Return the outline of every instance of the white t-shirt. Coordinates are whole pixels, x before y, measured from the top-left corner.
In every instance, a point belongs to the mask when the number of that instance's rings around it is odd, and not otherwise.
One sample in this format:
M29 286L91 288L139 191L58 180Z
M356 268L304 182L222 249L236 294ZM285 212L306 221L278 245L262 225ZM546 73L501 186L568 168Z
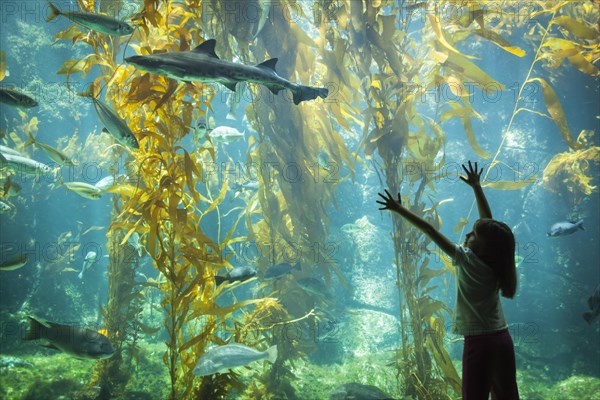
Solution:
M493 270L487 265L469 248L457 245L453 263L456 267L457 289L456 303L454 317L453 333L463 335L477 335L496 332L507 328L502 307L499 296L499 290L496 276Z

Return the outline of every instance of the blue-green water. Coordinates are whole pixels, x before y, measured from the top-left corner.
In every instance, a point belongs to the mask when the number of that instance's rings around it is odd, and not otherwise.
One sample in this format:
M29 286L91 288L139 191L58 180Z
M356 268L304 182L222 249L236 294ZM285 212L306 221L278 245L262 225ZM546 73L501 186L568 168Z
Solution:
M213 83L216 93L209 113L215 127L227 125L244 133L244 140L217 145L215 159L203 159L197 189L202 196L216 198L225 180L229 184L217 212L206 212L210 201L197 201L195 215L204 215L198 226L210 240L221 243L232 228L233 236L245 238L220 249L233 267L250 265L257 270L257 277L219 292L216 304L223 308L247 300L272 297L280 300L289 318L273 318L244 338L263 338L259 349L265 350L270 343L279 343L279 357L285 358L277 386L267 378L272 366L263 360L235 370L240 384L213 398L267 398L326 399L339 384L354 382L380 387L393 398L409 398L403 391L407 377L396 378L395 350L402 348L400 309L408 313L402 284L398 285L390 213L378 211L377 194L387 187L382 167L386 164L377 150L371 159L364 154L363 127L356 121L340 126L330 103L318 98L319 110L332 117L330 123L357 162L350 164L328 150L326 158L319 157L323 143L303 145L312 150L312 159L299 160L297 148L288 149L265 133L269 127L253 125L262 104L286 100L283 92L258 98L246 88L232 120L226 118L230 91ZM106 324L100 309L107 308L110 298L108 267L113 257L107 246L109 228L124 235L129 229L114 228L123 211L118 194L103 193L99 200L84 198L67 189L61 182L95 183L106 176L125 174L135 187L139 162L117 151L110 136L101 133L102 125L89 99L76 95L102 74L97 65L86 76L57 74L67 59L82 59L92 47L54 38L71 23L62 16L50 22L45 1L0 2L0 41L8 73L0 83L1 88L13 87L37 99L38 107L22 110L0 102L0 144L59 169L54 174L27 176L7 168L2 171L2 199L11 208L0 215L0 261L27 254L26 265L14 271L0 271L0 399L169 398L171 384L163 356L169 338L163 295L155 281L165 282L148 251L150 221L141 222L139 245L131 241L118 244L125 249L135 282L151 282L134 290L144 290L140 305L131 300L125 304L140 306L136 315L148 328L118 339L120 344L135 341L140 350L124 362L130 374L125 391L106 395L95 379L97 360L81 360L21 338L27 334L27 315L36 315L62 324L105 330ZM505 89L487 92L464 79L465 87L473 92L467 101L480 117L470 120L479 147L491 155L483 159L468 141L462 119L443 117L450 101L460 100L443 84L439 90L422 86L431 65L417 67L407 82L403 76L399 98L412 95L416 113L441 125L445 140L434 161L443 163L436 173L418 158L407 157L397 162L402 194L411 197L425 178L422 210L440 203L441 233L461 244L477 216L472 191L458 177L466 160L477 160L486 170L483 186L495 218L506 222L514 230L517 256L518 290L514 300L503 299L503 307L515 345L521 399L600 399L600 318L589 324L581 316L589 310L588 300L600 282L598 183L599 75L585 73L566 58L556 69L539 61L530 77L541 77L551 84L563 109L571 136L576 139L582 130L594 132L583 148L593 154L579 165L590 179L590 194L572 183L581 178L576 172L552 191L543 174L555 155L573 153L551 116L539 82L525 83L542 36L535 26L547 26L550 15L544 14L499 30L514 45L526 50L525 57L517 57L478 37L472 37L456 47ZM445 272L428 283L428 294L450 310L440 312L446 332L442 341L460 377L462 338L451 333L456 284L451 273ZM222 58L238 62L254 50L258 61L279 56L278 73L295 83L301 79L295 74L285 75L285 67L298 61L282 47L281 54L266 54L257 43L274 41L283 5L272 5L270 17L256 41L229 47L239 52L239 61L222 54L226 51L216 47ZM282 225L274 216L316 214L318 228L307 233L298 227L294 237L266 242L264 236L252 236L260 224ZM221 344L236 340L234 320L240 321L254 310L254 304L227 315L209 341ZM57 166L39 146L26 146L28 129L37 140L64 151L77 162L77 166ZM445 269L431 242L425 248L407 241L399 254L430 258L429 268ZM335 204L324 193L326 217L319 205L306 202L300 210L287 209L313 188L334 192ZM192 154L208 140L192 132L201 119L195 110L187 135L177 144ZM292 19L292 24L317 40L322 31L312 25L307 11L322 6L316 2L301 2L307 18ZM554 222L583 220L584 229L563 237L547 237ZM423 31L429 20L416 18L408 30L424 48L436 37L431 29ZM235 187L257 179L261 167L280 180L266 190ZM283 262L301 265L275 281L263 278L267 267ZM357 121L365 121L368 101L363 87L358 88ZM586 18L586 25L598 31L588 19L598 12L562 9L565 16ZM533 180L516 191L493 188L494 183ZM215 25L202 26L204 38L240 33L233 29L215 32ZM114 55L118 66L125 56L137 54L124 40ZM122 4L121 18L142 10L135 1ZM345 39L352 36L341 20L329 28ZM285 135L293 134L275 123L285 117L274 113L266 119ZM78 277L90 250L97 254L95 263ZM320 58L320 79L336 67ZM299 135L320 135L319 120ZM409 56L432 62L433 54L415 51ZM321 281L325 289L302 284L310 276ZM247 162L257 149L267 148L257 163ZM342 91L330 90L332 98L348 103ZM263 218L262 209L273 210L273 201L281 212ZM567 31L551 31L559 38L575 40ZM418 135L419 125L412 120L409 135ZM242 17L236 29L257 21ZM20 193L9 197L6 191L20 184ZM381 16L404 1L380 8ZM68 2L56 3L62 9L76 10ZM313 187L307 184L316 177L325 181ZM193 330L207 323L202 314ZM225 275L226 270L211 265L216 274ZM461 398L447 385L449 398ZM433 368L433 376L444 376L440 368ZM311 232L325 232L324 237L311 237ZM598 37L584 43L597 47ZM130 126L136 136L144 127ZM538 112L518 111L515 105ZM470 222L462 229L461 217Z

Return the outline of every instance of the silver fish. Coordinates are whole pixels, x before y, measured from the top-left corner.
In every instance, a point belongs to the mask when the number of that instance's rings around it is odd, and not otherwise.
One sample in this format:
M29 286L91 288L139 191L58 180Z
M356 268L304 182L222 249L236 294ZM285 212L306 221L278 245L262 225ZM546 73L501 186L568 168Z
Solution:
M115 350L106 336L90 329L73 326L63 325L47 321L37 317L29 316L30 323L30 327L26 337L22 340L36 340L41 339L45 340L49 343L46 347L53 348L80 359L104 359L109 358L114 354Z
M18 151L8 147L0 145L0 153L4 154L8 154L17 156L24 157L24 155Z
M14 170L17 174L34 175L42 175L50 173L53 170L50 167L40 162L27 158L10 154L4 154L0 153L0 165L2 169L7 166Z
M273 346L263 352L258 351L246 346L239 344L229 344L227 345L214 347L206 352L200 359L193 371L194 376L207 376L233 368L246 365L252 362L265 359L272 363L276 362L277 356L277 347Z
M227 126L220 126L208 132L208 136L212 139L211 140L217 143L230 143L245 138L245 133L240 131L235 128Z
M83 273L89 269L96 261L97 257L97 253L93 251L89 251L86 255L84 259L84 263L83 263L81 272L78 275L79 279L83 279Z
M64 182L64 186L65 185L69 191L70 190L74 192L82 197L94 200L100 199L102 191L95 186L84 182Z
M35 107L39 104L36 100L25 94L18 91L19 90L0 87L0 103L19 108L29 108Z
M283 89L291 90L295 104L308 100L312 100L318 97L324 98L328 97L328 89L295 84L279 76L275 70L277 58L273 58L255 66L249 66L222 60L215 53L215 39L209 39L191 51L187 51L133 56L125 58L126 61L141 70L187 82L218 82L235 92L237 82L248 82L261 84L267 87L272 93L276 94Z
M553 237L566 236L574 233L581 229L581 230L585 230L583 226L583 220L577 221L579 222L568 221L555 223L550 229L550 231L546 233L548 237Z
M93 13L75 12L62 12L55 6L49 2L50 14L47 19L48 22L60 15L64 16L73 22L86 28L97 32L109 35L118 36L128 35L132 33L134 29L127 23L108 16Z

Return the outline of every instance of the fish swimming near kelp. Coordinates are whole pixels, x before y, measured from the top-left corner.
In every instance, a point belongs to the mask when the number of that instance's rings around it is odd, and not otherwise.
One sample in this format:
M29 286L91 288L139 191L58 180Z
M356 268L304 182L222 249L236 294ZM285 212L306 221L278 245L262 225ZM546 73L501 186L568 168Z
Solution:
M573 221L567 221L555 223L550 229L550 231L546 233L548 237L555 237L571 235L579 230L585 230L583 226L583 219L577 222Z
M590 326L600 315L600 285L598 285L595 290L593 294L588 298L588 306L591 311L585 312L582 315L582 316Z
M114 354L115 350L106 336L90 329L53 323L34 316L29 316L30 324L29 330L26 336L23 340L35 340L42 339L48 342L46 347L55 349L81 359L104 359L109 358Z
M288 263L280 263L275 265L268 267L264 275L263 279L277 279L281 277L290 273L293 269L299 270L301 269L300 264L296 263L294 266Z
M21 268L27 264L28 260L28 256L24 254L22 254L11 258L7 260L0 264L0 271L13 271Z
M83 277L84 272L88 270L95 263L97 259L97 253L93 251L89 251L86 255L84 259L84 263L83 263L81 271L78 275L79 280L80 279L84 278Z
M218 143L231 143L242 139L245 137L245 133L240 131L235 128L227 126L219 126L209 131L207 134L213 142Z
M29 141L25 144L25 148L26 146L33 145L40 149L53 161L57 164L61 166L75 166L78 164L75 162L63 152L47 144L37 141L28 130Z
M257 65L251 66L231 62L219 59L215 52L215 40L211 39L204 42L191 51L172 52L133 56L125 58L125 61L144 71L164 76L186 82L200 82L205 83L218 82L235 92L238 82L248 82L260 84L266 86L272 93L277 94L283 89L288 89L292 92L294 104L298 104L303 101L312 100L318 97L324 98L328 97L328 89L295 84L283 78L276 73L275 68L277 57Z
M67 18L73 22L90 30L109 35L118 36L128 35L132 33L134 29L130 25L123 21L104 15L94 13L78 12L61 12L56 6L49 2L50 13L46 21L50 21L61 15Z
M26 109L35 107L39 104L35 99L15 89L3 87L0 87L0 102L7 105L18 108L24 108Z
M207 376L233 368L247 365L255 361L266 359L273 364L277 360L277 347L273 346L263 352L258 351L249 347L239 344L228 344L228 345L213 347L202 355L193 371L194 376Z
M64 184L67 188L67 189L72 191L80 196L88 199L97 200L101 198L102 191L95 186L84 182L64 182Z
M249 266L238 267L233 269L223 276L218 276L220 275L215 276L215 281L217 285L219 285L225 282L234 282L238 281L242 282L247 280L257 275L257 271L255 269Z
M85 93L79 93L80 96L87 97L91 99L98 117L104 126L103 132L110 134L114 138L122 145L131 149L139 149L139 145L135 136L124 120L111 108L100 100L95 97L91 88Z
M29 158L18 156L11 154L4 154L0 153L0 169L8 167L15 171L18 174L42 176L43 175L48 174L54 170L47 165Z

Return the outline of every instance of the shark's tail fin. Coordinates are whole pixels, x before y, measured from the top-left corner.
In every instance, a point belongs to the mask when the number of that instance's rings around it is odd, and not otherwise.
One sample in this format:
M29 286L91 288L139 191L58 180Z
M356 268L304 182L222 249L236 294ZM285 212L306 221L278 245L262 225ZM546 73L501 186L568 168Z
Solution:
M61 14L60 10L53 4L50 2L48 2L48 6L50 7L50 13L47 19L47 21L50 21L54 19L59 15Z
M312 86L297 85L297 88L293 92L293 100L296 105L303 101L316 99L317 97L326 98L328 95L328 88L310 87Z

